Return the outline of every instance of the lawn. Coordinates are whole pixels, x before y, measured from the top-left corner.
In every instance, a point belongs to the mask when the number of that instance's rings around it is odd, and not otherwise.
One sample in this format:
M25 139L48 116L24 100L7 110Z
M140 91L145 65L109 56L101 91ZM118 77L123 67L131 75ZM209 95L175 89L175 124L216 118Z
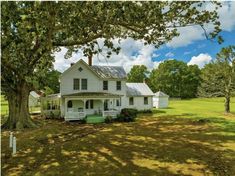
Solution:
M168 109L154 110L154 114L140 114L136 121L131 123L93 124L66 123L62 121L48 120L41 120L37 118L38 123L41 125L38 129L15 132L17 139L17 145L18 151L16 155L12 157L8 145L8 131L2 131L2 175L21 175L25 176L30 175L94 175L141 175L145 176L158 175L193 175L197 176L204 175L212 175L231 176L235 175L235 99L232 99L231 109L234 114L226 115L223 112L223 99L198 99L179 101L171 101Z
M1 114L0 115L3 116L7 116L9 112L8 106L8 102L7 101L4 97L5 96L1 95ZM40 111L40 107L30 107L29 109L30 113L32 113ZM7 118L2 119L4 120Z

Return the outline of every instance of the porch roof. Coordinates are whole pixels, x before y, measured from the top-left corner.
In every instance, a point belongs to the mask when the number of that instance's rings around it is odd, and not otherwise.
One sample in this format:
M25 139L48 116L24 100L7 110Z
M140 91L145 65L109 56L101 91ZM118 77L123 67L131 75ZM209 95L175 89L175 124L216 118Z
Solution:
M75 93L71 94L63 95L63 97L81 97L85 98L83 97L95 98L106 97L104 98L109 97L120 97L124 95L116 94L101 92L78 92L80 93Z

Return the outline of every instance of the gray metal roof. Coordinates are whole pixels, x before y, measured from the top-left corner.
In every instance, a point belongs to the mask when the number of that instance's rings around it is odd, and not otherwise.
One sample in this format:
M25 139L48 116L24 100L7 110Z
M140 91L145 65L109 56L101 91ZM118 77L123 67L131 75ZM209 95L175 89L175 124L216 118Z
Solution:
M41 96L34 91L31 91L30 94L32 96L35 98L39 98Z
M99 97L120 97L124 95L116 94L109 93L103 92L77 92L79 93L75 93L63 95L63 97L70 97L74 96L81 97L96 97L94 98Z
M168 95L160 91L159 91L155 93L155 96L160 97L170 97Z
M143 83L126 83L127 89L127 96L154 96L154 94L150 88L149 88L147 84Z
M98 74L101 78L108 79L126 79L126 73L124 69L122 68L124 67L114 66L100 66L94 65L90 67L92 68L92 70Z

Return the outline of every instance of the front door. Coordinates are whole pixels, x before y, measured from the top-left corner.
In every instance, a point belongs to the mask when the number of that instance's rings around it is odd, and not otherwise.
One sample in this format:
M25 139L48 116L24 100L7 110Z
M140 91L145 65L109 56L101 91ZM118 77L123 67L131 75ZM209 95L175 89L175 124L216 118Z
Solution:
M105 100L104 103L104 111L107 111L108 109L108 100Z

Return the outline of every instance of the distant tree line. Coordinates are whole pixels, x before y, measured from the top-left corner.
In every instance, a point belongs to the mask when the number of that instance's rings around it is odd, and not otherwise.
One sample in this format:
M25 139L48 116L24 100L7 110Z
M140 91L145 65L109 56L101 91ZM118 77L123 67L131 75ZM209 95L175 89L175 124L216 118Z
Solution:
M225 97L225 111L227 112L231 111L229 105L231 96L235 96L235 46L229 46L223 49L217 54L216 59L211 62L207 64L201 69L196 65L188 65L185 62L176 60L167 60L162 63L155 69L153 69L150 73L145 65L137 65L133 66L131 70L128 74L127 82L142 82L145 80L154 93L160 90L167 94L171 97L184 98L207 97Z

